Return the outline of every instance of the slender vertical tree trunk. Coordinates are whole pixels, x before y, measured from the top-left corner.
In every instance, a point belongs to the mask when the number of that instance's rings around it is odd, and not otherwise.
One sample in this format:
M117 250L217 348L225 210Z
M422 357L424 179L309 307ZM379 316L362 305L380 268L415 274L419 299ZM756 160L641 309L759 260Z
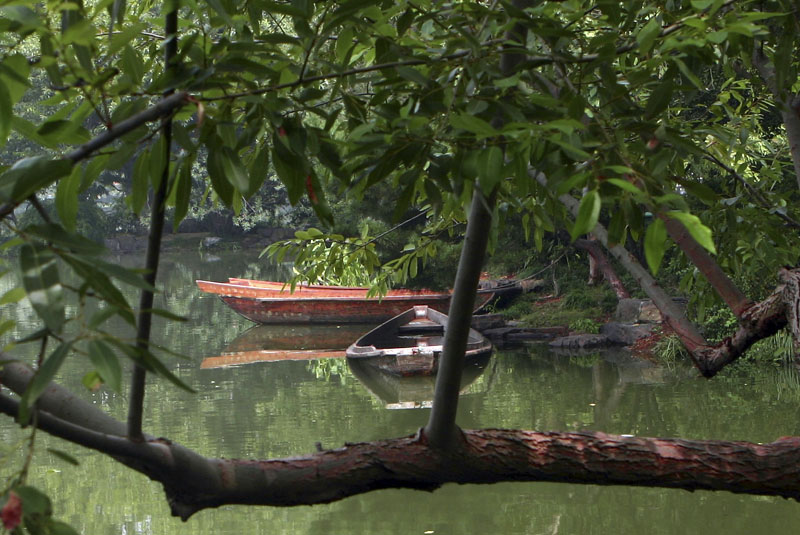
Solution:
M155 287L160 254L165 215L165 204L169 178L172 132L172 118L168 117L164 120L162 131L164 142L164 167L160 181L153 198L145 266L145 280ZM128 437L134 440L143 440L142 428L146 379L146 370L140 365L135 363L132 375L128 416ZM165 70L174 69L173 61L177 54L178 0L165 2L167 10L165 17ZM152 312L154 296L152 291L142 290L139 307L137 335L137 345L143 351L147 351L149 347L152 321ZM163 96L167 97L175 91L169 89Z
M432 447L445 449L458 439L458 429L455 423L465 350L481 271L491 229L496 191L486 197L476 183L474 188L466 235L453 290L453 297L449 311L449 320L435 385L434 402L429 420L424 430L425 436ZM501 71L508 76L525 57L517 53L503 53L500 63ZM527 30L524 25L517 23L506 34L506 39L524 44ZM530 0L513 0L514 6L522 10L530 4ZM494 128L502 128L503 118L499 112L492 121Z
M444 448L457 437L457 428L455 423L464 357L480 275L491 227L494 196L487 200L480 189L476 186L473 195L466 236L461 254L450 307L448 324L436 379L434 401L430 417L425 429L425 435L432 446Z

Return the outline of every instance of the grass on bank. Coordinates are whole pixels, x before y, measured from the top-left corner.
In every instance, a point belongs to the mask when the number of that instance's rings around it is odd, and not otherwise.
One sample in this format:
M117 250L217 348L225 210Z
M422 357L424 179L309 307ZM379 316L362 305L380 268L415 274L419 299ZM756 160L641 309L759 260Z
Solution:
M617 299L613 292L601 286L586 286L569 288L561 297L544 296L532 293L521 295L510 305L500 312L507 318L520 322L523 326L531 328L564 326L584 332L590 332L595 330L595 325L606 321L616 308Z

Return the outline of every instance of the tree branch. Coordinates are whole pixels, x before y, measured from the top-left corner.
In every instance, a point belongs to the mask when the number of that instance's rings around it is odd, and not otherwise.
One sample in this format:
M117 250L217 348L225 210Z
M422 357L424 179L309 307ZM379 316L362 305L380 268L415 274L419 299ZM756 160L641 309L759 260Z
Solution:
M800 223L786 213L776 210L774 204L770 203L761 192L750 184L742 175L738 173L732 168L717 158L710 154L705 154L703 158L715 164L723 169L738 181L758 204L765 210L777 216L781 219L788 225L796 229L800 229Z
M775 68L769 62L761 47L755 45L753 55L753 63L762 79L773 94L785 126L791 155L793 162L798 189L800 189L800 95L793 94L791 90L792 79L788 81L790 87L777 87L776 83Z
M634 278L643 290L653 301L663 316L665 321L681 339L684 344L693 356L696 348L707 346L707 342L691 322L686 318L685 314L661 288L650 274L629 251L619 244L610 246L607 231L603 225L597 224L592 233L608 251ZM569 210L573 217L577 217L580 202L568 194L558 195L558 200ZM547 179L543 174L531 169L528 173L544 187L548 188ZM699 362L694 363L701 369Z
M179 92L161 100L149 108L124 120L83 145L65 155L64 159L69 160L74 164L87 158L95 152L144 124L171 114L190 100L187 92ZM12 213L20 203L8 203L0 206L0 220Z
M146 257L144 280L154 288L158 269L165 215L166 199L170 174L170 167L172 136L172 119L167 117L162 126L162 134L164 141L164 165L160 181L153 197ZM128 415L128 438L139 441L145 440L142 432L143 408L145 393L146 371L141 365L135 364L131 381L130 400ZM144 351L148 350L152 323L154 291L147 289L141 290L137 327L137 346ZM165 15L165 54L164 59L166 72L176 70L178 15L177 2L172 4L173 9ZM168 98L171 91L167 91L164 95Z
M618 299L627 299L631 296L596 242L590 240L578 239L573 244L576 248L584 250L589 254L590 261L605 279L614 291Z
M470 214L453 290L453 295L448 314L448 325L445 333L444 346L436 378L432 410L425 431L432 445L443 448L453 443L458 431L455 422L467 341L479 282L492 222L492 214L495 195L487 199L476 183L474 187Z
M657 216L664 221L666 229L669 235L678 245L683 252L700 272L704 275L716 292L729 307L739 320L746 309L752 306L752 301L746 297L727 275L713 258L689 233L685 226L680 222L660 212Z
M342 448L291 458L264 460L240 460L205 458L175 443L161 439L137 443L121 437L108 436L60 421L40 410L41 430L113 456L119 461L163 485L173 514L185 520L200 510L232 504L282 506L309 505L337 501L347 497L379 489L402 488L432 491L448 482L482 484L509 481L542 481L609 485L626 485L697 490L724 490L737 493L778 496L800 500L800 437L786 437L765 445L742 442L681 440L608 435L600 432L570 433L491 429L463 431L459 436L460 446L456 451L430 447L423 434L365 443L347 444ZM0 395L0 413L13 414L16 401Z
M796 341L800 341L800 269L782 269L779 274L782 282L768 298L745 309L739 319L740 325L734 334L717 345L710 345L672 300L660 287L649 273L630 252L620 245L609 246L607 231L601 224L597 224L592 233L634 278L660 311L665 321L680 339L689 352L695 365L705 377L710 378L739 357L757 341L773 335L789 324ZM557 197L575 217L578 212L579 202L568 194ZM547 188L547 180L543 174L532 170L529 174Z
M473 185L473 193L464 242L453 287L453 296L448 313L449 319L435 385L433 407L424 432L433 447L445 448L457 444L458 429L455 423L466 347L478 285L492 225L492 217L497 195L497 187L488 196L484 194L477 182ZM528 29L518 20L505 34L506 45L500 59L500 69L504 76L511 75L524 59L524 49L521 54L514 43L524 43ZM502 108L496 112L491 125L499 130L504 122ZM530 5L530 0L513 0L513 5L521 11ZM499 168L493 172L502 172Z

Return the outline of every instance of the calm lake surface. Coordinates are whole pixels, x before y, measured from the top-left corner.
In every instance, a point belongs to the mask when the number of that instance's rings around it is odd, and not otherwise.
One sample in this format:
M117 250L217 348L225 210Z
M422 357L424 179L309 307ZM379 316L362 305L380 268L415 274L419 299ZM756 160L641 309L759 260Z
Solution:
M160 486L103 456L40 434L30 483L46 490L54 500L55 515L85 534L479 534L670 534L683 533L726 534L795 533L800 522L800 504L780 499L705 492L540 483L449 486L433 493L398 490L377 491L325 506L280 508L234 506L200 512L185 523L171 517ZM172 370L198 392L193 396L157 379L149 381L145 423L147 433L172 439L211 457L260 458L300 455L314 451L317 441L328 449L352 442L412 434L428 420L431 382L392 382L354 375L343 358L227 365L233 357L213 358L251 349L283 348L292 338L300 349L337 349L329 345L353 335L345 329L327 329L321 335L300 326L255 329L214 297L199 293L193 279L225 280L229 276L266 278L280 275L252 255L235 252L206 257L197 253L165 254L160 277L162 306L190 318L185 324L159 322L154 327L156 339L188 358L166 358ZM688 368L666 369L634 361L623 352L569 356L553 354L543 345L531 345L497 351L485 367L470 369L459 406L458 423L465 428L498 427L543 430L599 430L621 434L767 442L786 435L800 435L800 390L791 372L774 368L734 370L708 382ZM78 358L72 358L59 380L122 420L127 409L126 394L84 391L79 383L88 366ZM0 420L0 441L7 448L18 448L0 469L6 477L19 455L20 431L4 416ZM3 316L16 315L19 334L34 330L34 315L23 306L15 310L4 308ZM76 457L82 464L74 468L45 450L57 447ZM27 347L17 347L13 354L30 359Z

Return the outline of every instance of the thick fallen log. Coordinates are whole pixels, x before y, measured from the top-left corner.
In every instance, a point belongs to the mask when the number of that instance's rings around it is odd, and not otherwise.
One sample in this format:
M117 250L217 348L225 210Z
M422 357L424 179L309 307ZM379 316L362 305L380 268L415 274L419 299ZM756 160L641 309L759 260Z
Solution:
M491 429L460 431L458 441L446 450L432 448L422 430L412 436L348 445L341 448L290 458L262 460L210 459L169 440L149 437L140 442L115 434L125 426L89 404L65 395L64 389L53 384L43 395L39 404L53 412L38 411L38 425L43 431L106 454L163 485L173 514L184 519L203 509L230 504L288 506L326 503L378 489L403 488L432 491L447 483L491 483L509 481L542 481L610 485L628 485L695 490L724 490L737 493L778 496L800 500L800 437L787 437L768 444L633 437L609 435L600 432L573 433ZM27 381L16 377L24 365L5 366L0 375L4 385L17 389ZM14 416L18 402L6 395L0 395L0 412Z

